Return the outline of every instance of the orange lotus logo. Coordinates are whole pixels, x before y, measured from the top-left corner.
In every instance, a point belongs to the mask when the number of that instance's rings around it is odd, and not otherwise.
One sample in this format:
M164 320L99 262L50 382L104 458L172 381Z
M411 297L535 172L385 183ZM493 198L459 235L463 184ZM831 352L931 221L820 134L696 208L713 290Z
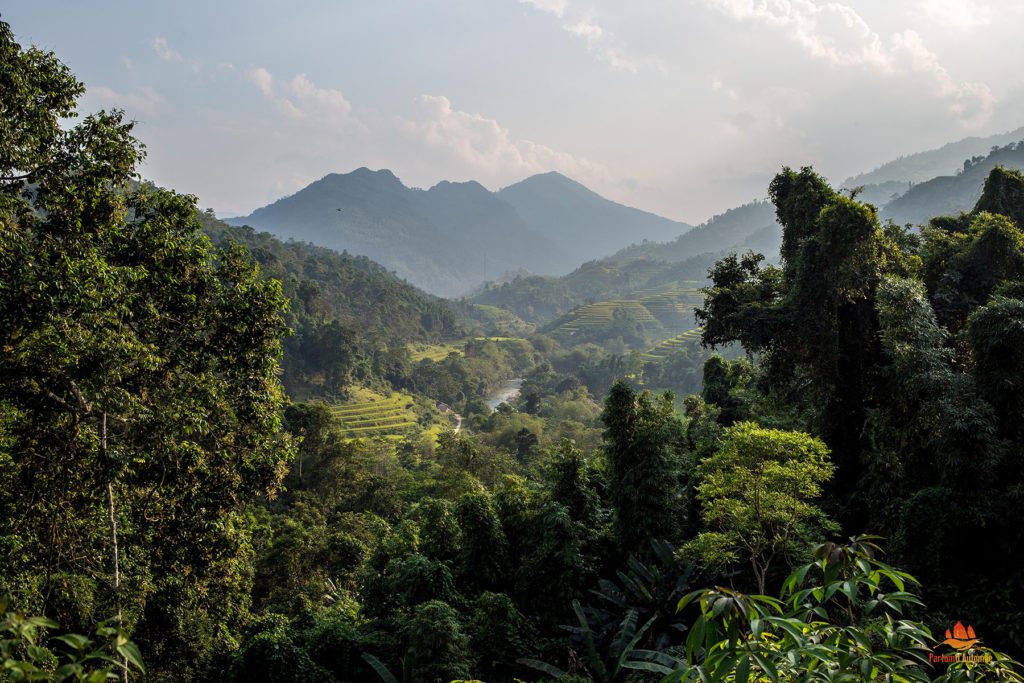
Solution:
M974 646L980 639L976 637L973 627L969 625L965 628L962 622L958 621L952 630L946 629L946 639L941 643L951 647L960 652L965 652Z

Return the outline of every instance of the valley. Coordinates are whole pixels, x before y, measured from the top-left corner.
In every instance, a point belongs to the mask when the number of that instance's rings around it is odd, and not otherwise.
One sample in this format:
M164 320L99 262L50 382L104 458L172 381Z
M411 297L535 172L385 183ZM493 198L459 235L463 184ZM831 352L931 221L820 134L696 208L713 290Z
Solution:
M956 139L948 131L1004 129L1015 89L956 80L985 62L950 71L915 29L884 39L851 5L807 3L682 3L656 32L649 24L664 2L624 9L553 2L298 6L268 19L259 5L215 4L191 14L147 4L117 16L129 27L141 16L160 16L126 39L97 8L16 6L69 46L60 54L0 19L0 683L194 683L870 683L1024 682L1024 530L1018 523L1024 460L1024 129ZM979 7L918 9L960 46L996 31ZM821 155L830 169L937 138L951 143L891 160L838 184L807 164ZM631 32L647 23L648 35L687 33L685 64L638 52ZM687 212L686 203L734 205L695 226L606 198ZM222 219L198 198L281 196L245 215ZM922 98L927 117L894 110ZM705 107L704 125L679 128Z

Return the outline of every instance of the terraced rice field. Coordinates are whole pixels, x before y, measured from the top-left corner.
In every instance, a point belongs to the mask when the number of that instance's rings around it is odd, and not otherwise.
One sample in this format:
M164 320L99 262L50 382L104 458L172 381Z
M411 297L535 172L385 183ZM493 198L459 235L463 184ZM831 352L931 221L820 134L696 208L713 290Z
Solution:
M689 312L702 301L703 294L696 288L677 288L664 291L646 290L637 293L643 295L637 299L602 301L580 307L567 316L567 320L557 327L557 331L572 333L584 328L604 325L611 322L616 311L625 311L631 313L634 318L642 322L656 320L669 329L674 328L678 330Z
M656 286L633 291L631 294L640 299L656 295L680 293L693 293L700 296L701 283L694 281L676 281L661 284Z
M665 340L656 345L642 355L645 360L652 361L663 361L673 352L678 350L688 345L694 345L699 343L703 328L697 328L688 331L676 336Z
M631 313L638 321L654 321L655 319L651 312L638 301L621 300L597 302L580 307L572 314L572 318L560 326L559 330L572 332L585 327L600 326L611 322L616 311L621 310Z
M440 344L436 345L428 344L409 344L410 358L412 362L418 362L422 360L427 359L437 362L445 359L451 353L462 355L463 351L460 347L450 344Z
M331 412L340 422L346 437L351 438L384 437L395 437L400 436L418 427L416 416L412 409L413 403L411 397L396 393L388 397L377 395L373 399L331 406ZM363 399L373 392L363 392Z

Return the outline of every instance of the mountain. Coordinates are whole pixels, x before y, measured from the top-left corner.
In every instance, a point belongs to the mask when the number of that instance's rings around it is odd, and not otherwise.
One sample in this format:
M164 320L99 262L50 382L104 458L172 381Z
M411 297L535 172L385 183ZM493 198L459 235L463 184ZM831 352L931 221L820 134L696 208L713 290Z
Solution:
M465 336L467 328L463 319L448 302L421 291L366 257L340 253L304 242L279 240L269 233L229 225L208 214L199 214L204 230L215 245L240 244L248 249L250 258L259 265L262 277L278 279L289 304L285 320L292 333L284 339L283 374L282 381L291 396L307 397L336 391L350 381L372 382L390 366L389 349L401 349L412 343L436 343Z
M418 213L439 229L456 244L456 252L466 255L460 260L465 273L478 282L493 276L524 268L547 273L559 271L571 266L565 264L578 262L544 234L525 223L515 209L475 181L460 183L443 181L428 190L411 190L410 198ZM479 255L475 263L468 258L472 254Z
M646 259L673 262L682 261L703 253L733 249L744 250L748 248L768 254L777 252L781 237L781 228L776 221L774 205L765 200L759 200L731 209L680 235L670 242L660 243L634 244L608 257L608 261L621 262L637 259Z
M497 307L513 313L522 320L532 324L543 325L583 304L613 299L657 298L684 289L688 290L705 285L708 269L723 256L724 252L706 252L681 261L670 263L664 261L637 259L615 262L608 260L587 262L566 276L518 276L509 281L500 283L487 283L473 294L469 301L474 304Z
M330 174L293 194L244 216L226 220L233 225L248 225L275 235L365 256L386 266L404 279L435 294L451 297L463 294L482 282L501 278L508 273L526 271L541 274L565 274L582 261L610 253L638 239L672 238L690 226L604 199L573 180L552 172L532 177L496 193L475 182L442 182L427 190L408 188L391 171L361 168L348 174Z
M985 137L970 137L947 144L939 148L902 157L882 165L872 171L849 178L842 185L845 189L866 185L872 185L895 181L903 183L920 183L939 176L948 176L961 169L965 160L980 155L986 155L995 147L1000 147L1024 139L1024 126L1015 130L1000 134Z
M203 229L215 245L237 243L247 248L253 261L260 265L262 276L280 279L284 293L291 302L287 322L294 328L306 320L335 321L359 331L359 335L378 343L392 345L410 342L436 342L461 335L460 321L447 301L427 293L400 279L383 267L364 256L345 254L304 242L279 240L270 234L247 227L232 226L207 214L201 214Z
M604 256L640 239L659 241L671 239L690 229L689 225L611 201L600 196L579 183L556 172L550 172L533 176L501 190L496 195L515 208L530 226L546 235L574 257L573 267L581 262Z
M466 274L458 240L428 220L414 203L412 190L406 187L390 171L361 168L349 174L330 174L292 195L281 199L246 216L226 220L231 225L247 225L280 236L367 257L384 265L415 284L440 294L455 294L475 280Z
M993 150L982 159L968 160L961 172L955 175L940 176L915 185L904 194L881 207L880 215L881 219L891 219L900 224L924 225L934 216L949 215L972 210L981 195L985 179L996 165L1018 170L1024 169L1024 143L1012 143L1004 147Z

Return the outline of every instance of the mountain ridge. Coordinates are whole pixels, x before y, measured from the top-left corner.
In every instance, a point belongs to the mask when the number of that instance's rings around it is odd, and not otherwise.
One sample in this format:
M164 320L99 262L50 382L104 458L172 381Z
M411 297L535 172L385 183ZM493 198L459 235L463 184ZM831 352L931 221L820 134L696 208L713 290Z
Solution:
M463 182L441 181L427 189L408 187L389 169L372 170L364 166L347 173L330 173L299 190L243 216L224 218L230 225L248 225L286 239L293 239L369 257L410 282L432 293L449 297L462 295L485 281L501 278L507 273L526 271L543 275L558 275L570 272L583 261L602 257L640 238L666 240L690 229L689 225L608 200L578 182L556 172L540 173L494 192L473 180Z

